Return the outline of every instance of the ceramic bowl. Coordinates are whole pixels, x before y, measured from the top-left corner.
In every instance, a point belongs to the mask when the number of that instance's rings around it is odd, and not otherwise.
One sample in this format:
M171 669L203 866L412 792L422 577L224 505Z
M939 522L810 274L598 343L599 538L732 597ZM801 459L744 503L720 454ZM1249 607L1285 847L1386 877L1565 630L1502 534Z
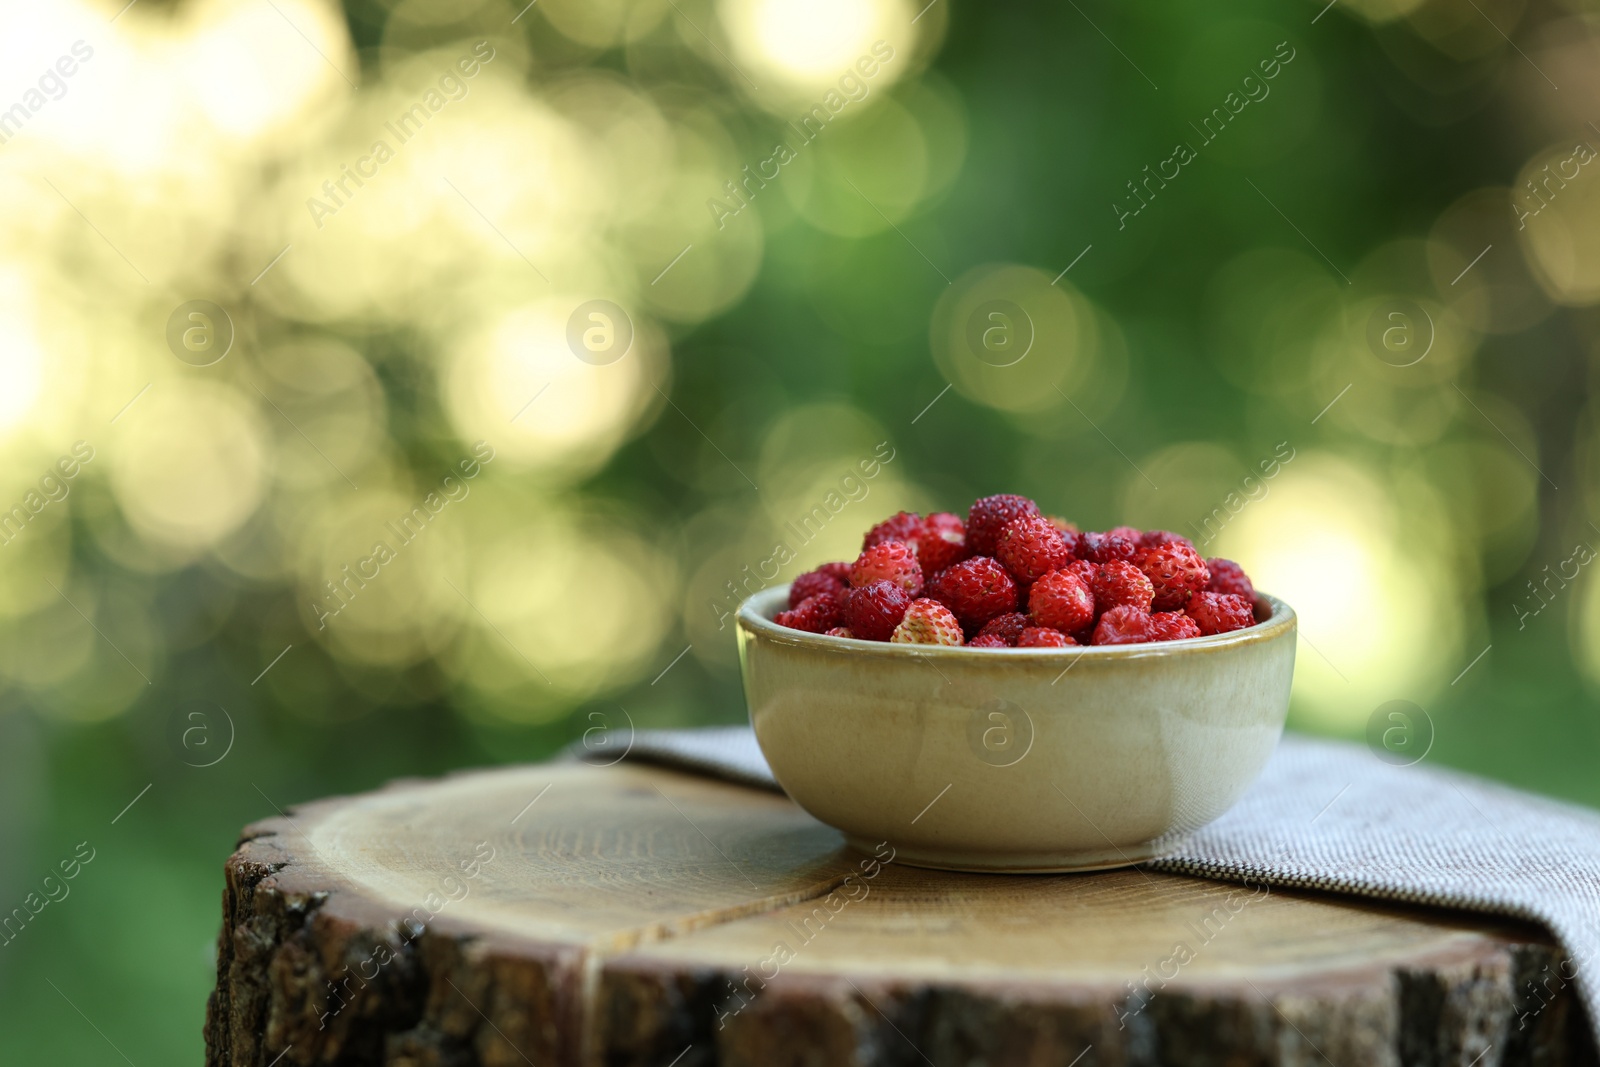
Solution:
M971 871L1064 871L1115 868L1156 856L1228 809L1254 780L1277 744L1286 717L1296 648L1295 612L1276 597L1259 597L1256 625L1232 633L1163 643L1059 649L983 649L895 644L816 635L779 626L771 618L786 606L787 587L766 590L746 600L737 615L741 668L754 734L778 782L800 806L866 851L887 840L901 860L918 866Z

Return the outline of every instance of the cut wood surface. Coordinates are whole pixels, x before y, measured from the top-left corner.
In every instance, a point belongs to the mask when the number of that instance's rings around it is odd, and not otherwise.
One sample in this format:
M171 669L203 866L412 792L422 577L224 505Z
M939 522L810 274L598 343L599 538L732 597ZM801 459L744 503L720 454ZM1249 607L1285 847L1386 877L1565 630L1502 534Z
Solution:
M1328 1064L1341 1067L1595 1064L1587 1022L1558 969L1559 953L1540 930L1476 916L1373 905L1297 891L1205 881L1132 869L1097 874L1008 876L927 872L895 862L892 841L870 856L844 849L841 837L778 795L636 763L603 768L563 762L396 783L376 793L314 802L249 827L227 866L218 974L205 1025L210 1066L313 1065L619 1067L950 1065L1230 1065Z

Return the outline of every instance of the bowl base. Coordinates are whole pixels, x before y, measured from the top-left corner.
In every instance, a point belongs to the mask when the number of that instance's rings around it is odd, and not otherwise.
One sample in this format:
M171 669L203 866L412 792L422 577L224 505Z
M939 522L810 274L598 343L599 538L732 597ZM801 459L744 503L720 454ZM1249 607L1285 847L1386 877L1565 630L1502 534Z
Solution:
M1127 867L1152 858L1167 850L1154 840L1119 849L1007 852L971 852L912 846L889 842L895 850L894 862L920 868L975 873L1040 874L1083 873ZM854 850L874 856L881 845L846 835L847 842Z

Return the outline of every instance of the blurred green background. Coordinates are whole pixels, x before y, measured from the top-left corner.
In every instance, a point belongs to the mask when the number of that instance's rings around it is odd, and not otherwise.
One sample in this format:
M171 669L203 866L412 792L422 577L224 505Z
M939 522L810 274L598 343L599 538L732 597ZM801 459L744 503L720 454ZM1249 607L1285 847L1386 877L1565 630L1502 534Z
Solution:
M787 534L865 456L893 456L772 581L853 553L866 526L899 508L961 511L976 494L1019 491L1089 529L1127 523L1188 533L1297 606L1303 626L1292 726L1358 740L1385 701L1413 701L1434 762L1599 805L1600 586L1592 577L1600 324L1600 7L1585 0L983 6L959 0L538 0L198 0L0 5L0 323L0 913L38 901L56 864L93 851L75 880L0 945L0 1063L196 1063L218 925L222 864L243 825L299 801L465 766L544 758L589 730L737 722L744 715L727 607Z

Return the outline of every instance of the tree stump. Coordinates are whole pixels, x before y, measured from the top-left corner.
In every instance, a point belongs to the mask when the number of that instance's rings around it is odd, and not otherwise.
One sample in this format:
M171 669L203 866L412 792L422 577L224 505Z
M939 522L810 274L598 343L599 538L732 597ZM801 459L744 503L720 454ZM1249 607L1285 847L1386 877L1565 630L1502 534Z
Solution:
M1062 876L950 875L895 863L891 842L872 857L843 849L841 837L778 795L633 762L605 768L560 762L396 783L374 794L318 801L248 827L227 866L216 983L204 1028L211 1067L268 1065L790 1067L1009 1065L1215 1067L1317 1064L1362 1067L1595 1064L1583 1010L1557 976L1558 951L1539 929L1472 916L1366 904L1317 894L1127 870Z

